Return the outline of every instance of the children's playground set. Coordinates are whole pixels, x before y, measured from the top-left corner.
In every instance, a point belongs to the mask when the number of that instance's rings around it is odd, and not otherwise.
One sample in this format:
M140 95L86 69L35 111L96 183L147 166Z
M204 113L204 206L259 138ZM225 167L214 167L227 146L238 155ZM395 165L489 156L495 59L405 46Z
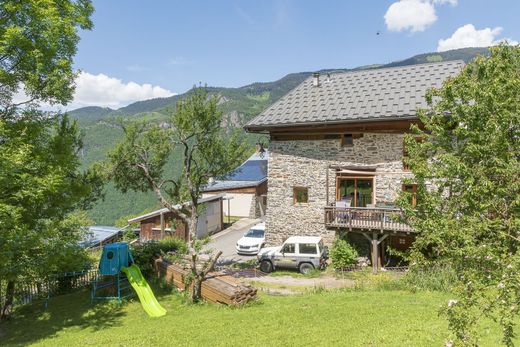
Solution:
M166 314L166 310L159 304L146 280L144 278L139 268L134 262L127 242L119 242L104 246L98 270L98 275L93 283L91 298L93 302L97 300L117 300L118 304L123 299L132 295L131 286L136 292L144 310L151 317L159 317Z

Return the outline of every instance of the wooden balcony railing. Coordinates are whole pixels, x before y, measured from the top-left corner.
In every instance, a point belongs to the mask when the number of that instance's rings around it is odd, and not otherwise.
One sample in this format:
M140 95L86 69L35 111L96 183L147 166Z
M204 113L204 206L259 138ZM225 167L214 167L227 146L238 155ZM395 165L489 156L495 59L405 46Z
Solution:
M345 207L327 206L325 209L325 223L327 227L354 229L377 231L413 232L414 230L408 225L401 221L402 215L402 211L394 208L374 208L352 207Z

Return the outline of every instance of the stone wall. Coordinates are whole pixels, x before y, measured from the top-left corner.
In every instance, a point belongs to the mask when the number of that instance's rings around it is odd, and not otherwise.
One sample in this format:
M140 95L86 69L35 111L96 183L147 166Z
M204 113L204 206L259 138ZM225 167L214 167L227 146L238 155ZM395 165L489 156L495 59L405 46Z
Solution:
M253 195L250 208L249 217L250 218L254 219L263 217L265 213L265 200L266 200L264 196Z
M270 144L267 203L266 238L269 245L279 244L291 235L311 235L322 236L329 245L335 237L335 231L326 228L324 222L324 208L327 202L327 169L329 173L329 202L335 202L335 170L329 169L329 165L377 165L374 181L375 192L374 203L389 203L394 202L401 188L401 179L408 173L403 172L402 160L403 150L403 134L365 133L363 137L354 140L354 145L349 147L341 146L340 140L273 141ZM293 202L293 190L295 186L308 188L308 203L298 205Z
M254 196L253 196L251 204L249 213L249 217L254 219L263 217L266 212L266 197L268 185L267 184L268 180L266 180L256 187Z

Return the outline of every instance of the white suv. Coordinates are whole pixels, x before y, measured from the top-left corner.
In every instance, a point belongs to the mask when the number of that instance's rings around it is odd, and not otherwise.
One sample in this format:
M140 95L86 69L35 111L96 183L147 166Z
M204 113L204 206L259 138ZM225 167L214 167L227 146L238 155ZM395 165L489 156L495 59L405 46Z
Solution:
M323 244L321 237L301 236L294 236L288 238L281 246L273 247L266 247L259 252L257 257L260 264L261 271L268 273L278 268L290 268L297 269L304 274L309 273L312 269L325 267L328 256L328 250Z

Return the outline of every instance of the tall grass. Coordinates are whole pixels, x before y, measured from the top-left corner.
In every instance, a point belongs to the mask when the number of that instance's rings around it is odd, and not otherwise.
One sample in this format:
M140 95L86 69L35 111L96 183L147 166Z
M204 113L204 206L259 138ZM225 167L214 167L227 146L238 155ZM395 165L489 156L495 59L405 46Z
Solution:
M403 273L390 271L373 274L371 269L365 269L337 274L338 277L348 279L355 282L354 289L359 290L365 290L372 289L385 291L390 290L401 290L415 292L421 291L440 292L450 292L458 282L457 277L452 267L438 264L434 265L421 267L415 266L410 268L407 272Z
M402 285L407 289L413 291L423 290L430 291L450 292L456 283L457 285L458 279L455 272L451 266L442 264L436 264L438 265L425 266L421 267L417 266L411 267L409 271L400 279Z

